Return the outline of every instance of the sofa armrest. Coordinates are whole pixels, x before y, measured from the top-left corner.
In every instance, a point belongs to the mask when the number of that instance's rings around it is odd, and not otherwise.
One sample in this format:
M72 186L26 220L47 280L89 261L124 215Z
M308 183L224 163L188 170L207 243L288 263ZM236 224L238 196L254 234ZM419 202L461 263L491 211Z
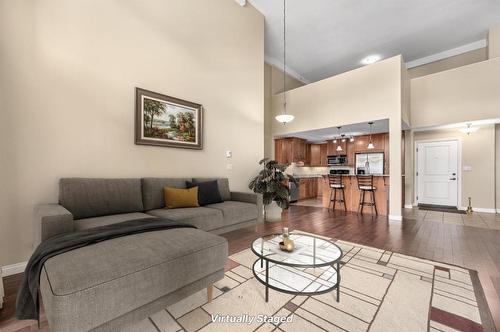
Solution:
M74 231L73 215L69 211L59 204L41 204L35 206L34 211L35 234L34 247L35 247L41 242L53 236L60 234Z
M262 196L261 194L252 193L246 192L231 192L231 200L249 203L256 204L258 209L258 221L261 222L263 221L264 211Z

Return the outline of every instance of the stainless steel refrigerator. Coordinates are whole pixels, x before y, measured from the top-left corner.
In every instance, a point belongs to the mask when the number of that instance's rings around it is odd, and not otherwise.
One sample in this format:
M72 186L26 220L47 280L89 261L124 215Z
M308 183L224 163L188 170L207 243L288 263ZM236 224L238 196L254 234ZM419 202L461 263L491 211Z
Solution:
M370 174L379 175L384 174L384 153L380 153L362 153L356 154L356 174Z

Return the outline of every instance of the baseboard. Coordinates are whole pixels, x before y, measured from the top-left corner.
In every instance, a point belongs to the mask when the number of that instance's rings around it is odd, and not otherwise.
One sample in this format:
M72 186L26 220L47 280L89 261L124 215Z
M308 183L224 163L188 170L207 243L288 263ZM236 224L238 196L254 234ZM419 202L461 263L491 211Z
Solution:
M388 219L390 220L397 221L401 221L403 220L402 215L388 215Z
M27 263L28 262L21 262L19 263L8 265L1 267L2 271L2 277L4 277L16 274L23 273L26 267Z
M472 207L474 213L475 212L486 213L490 213L494 214L496 213L500 213L500 209L490 208L482 208ZM467 210L467 207L460 207L459 210Z
M405 203L404 208L408 209L412 209L413 207L413 205L411 204L406 204Z

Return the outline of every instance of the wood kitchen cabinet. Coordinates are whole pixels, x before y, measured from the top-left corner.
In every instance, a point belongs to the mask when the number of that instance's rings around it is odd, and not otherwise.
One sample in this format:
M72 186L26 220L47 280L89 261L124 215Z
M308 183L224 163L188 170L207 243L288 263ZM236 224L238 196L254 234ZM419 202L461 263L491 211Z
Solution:
M318 184L317 178L300 178L299 181L299 200L306 199L314 198L317 197L317 193L318 189L317 182Z
M310 144L310 165L313 166L321 166L321 149L320 144Z
M306 140L294 137L289 138L285 138L275 139L275 160L281 163L303 162L306 163L307 157L307 145Z
M327 141L327 154L328 156L337 155L342 155L342 156L347 154L347 146L348 140L347 138L345 142L340 141L342 140L337 140L337 143L334 143L333 140ZM339 144L342 148L342 151L337 151L337 146L339 146Z
M310 162L308 165L315 167L326 167L327 165L327 144L310 144L309 147Z
M328 166L327 157L327 145L326 143L324 144L320 144L320 166L324 167Z

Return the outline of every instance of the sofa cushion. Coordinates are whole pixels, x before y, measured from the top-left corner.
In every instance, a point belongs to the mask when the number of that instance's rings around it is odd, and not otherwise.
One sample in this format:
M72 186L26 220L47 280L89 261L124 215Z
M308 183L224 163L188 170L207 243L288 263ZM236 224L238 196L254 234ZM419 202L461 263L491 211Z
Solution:
M105 216L89 218L80 219L74 221L75 226L75 230L82 230L102 226L113 224L130 220L140 219L151 218L152 216L142 213L137 212L135 213L130 213L120 214Z
M227 178L193 178L192 182L197 183L211 181L216 180L217 182L220 194L223 201L226 201L231 199L231 195L229 186L229 182Z
M71 322L76 317L88 317L87 321L78 320L79 330L89 330L147 304L224 268L227 258L227 241L223 238L200 230L188 228L179 228L138 234L112 239L64 253L47 260L42 271L42 295L45 303L50 304L50 312L59 315L58 320L65 320L67 331L71 330Z
M225 225L230 225L246 221L257 219L258 215L258 209L256 204L234 201L225 201L225 202L207 205L206 208L210 208L220 210L223 215Z
M150 177L141 179L142 185L142 196L144 208L147 212L147 210L161 209L165 207L165 204L163 188L165 187L182 188L186 188L186 181L192 181L192 178L154 178Z
M153 216L190 224L202 230L209 231L225 226L222 211L204 207L194 207L192 208L162 209L158 209L145 212Z
M186 189L167 187L164 188L164 198L166 207L170 209L175 208L195 207L199 207L198 198L198 186Z
M62 178L59 183L59 203L73 214L74 219L79 219L114 214L136 212L143 212L141 183L140 179L110 179L88 178Z
M202 182L195 183L191 182L186 182L187 189L188 188L198 187L198 202L200 206L202 206L210 204L219 203L223 201L219 192L218 185L216 180L212 181Z

